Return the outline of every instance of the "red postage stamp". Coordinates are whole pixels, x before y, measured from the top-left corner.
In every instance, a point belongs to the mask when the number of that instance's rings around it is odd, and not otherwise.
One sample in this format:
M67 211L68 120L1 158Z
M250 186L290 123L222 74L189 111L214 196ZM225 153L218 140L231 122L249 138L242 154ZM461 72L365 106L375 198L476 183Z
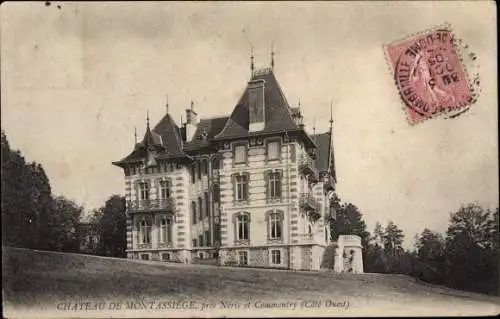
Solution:
M384 47L387 57L392 68L396 86L403 101L408 118L411 123L416 123L441 113L458 111L472 102L472 93L467 76L456 48L451 30L447 29L436 29L389 44Z

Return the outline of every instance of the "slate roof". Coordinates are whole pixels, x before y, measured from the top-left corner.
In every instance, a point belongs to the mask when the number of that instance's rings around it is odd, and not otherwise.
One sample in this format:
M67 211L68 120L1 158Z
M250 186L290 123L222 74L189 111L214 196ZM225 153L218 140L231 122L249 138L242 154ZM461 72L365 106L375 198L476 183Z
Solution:
M190 151L210 146L216 135L223 129L226 124L229 118L227 115L222 117L206 118L202 118L198 124L192 140L184 144L184 151Z
M265 104L265 125L264 130L249 134L249 110L248 85L230 116L226 116L210 118L201 118L191 141L183 142L183 138L185 127L180 128L169 114L165 115L151 131L148 127L142 141L136 144L134 150L122 160L112 163L119 166L126 162L139 161L146 157L148 147L153 147L157 152L158 158L168 158L189 157L186 153L212 146L214 141L235 138L242 138L255 134L277 133L285 131L290 132L295 131L302 135L311 147L317 147L316 167L321 171L327 171L330 166L328 162L333 160L333 151L330 159L331 143L330 132L315 135L313 139L305 133L302 126L296 124L292 116L300 114L300 109L290 107L271 69L266 69L254 72L252 80L265 80L264 92ZM331 173L335 174L333 164Z
M131 153L121 160L113 163L119 165L126 162L140 161L146 157L148 147L153 147L158 153L159 157L166 158L184 157L183 144L179 128L170 115L166 114L151 131L148 125L146 132L142 141L136 144L134 149Z
M312 138L317 146L316 151L315 167L321 172L327 172L330 168L335 179L335 174L334 159L333 157L334 155L331 138L331 132L329 132L313 135ZM329 157L331 152L331 158Z
M183 144L179 127L177 125L170 115L171 114L166 114L162 120L154 127L153 132L161 136L162 143L161 145L165 150L164 154L168 157L175 157L184 155L183 148Z
M259 72L255 72L251 80L265 80L265 86L264 92L265 102L265 128L257 133L267 133L283 131L300 130L299 126L293 120L290 107L278 83L274 74L270 68ZM249 136L249 108L248 85L233 111L222 131L215 138L216 140L221 139L244 137Z

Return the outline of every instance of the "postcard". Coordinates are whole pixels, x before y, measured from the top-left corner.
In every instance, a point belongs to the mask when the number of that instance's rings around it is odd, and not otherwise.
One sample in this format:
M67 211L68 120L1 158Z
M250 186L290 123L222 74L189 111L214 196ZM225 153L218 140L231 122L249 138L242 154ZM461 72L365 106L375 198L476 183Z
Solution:
M417 316L499 315L500 311L497 31L496 4L486 1L214 2L4 2L1 6L2 286L5 318L163 318Z

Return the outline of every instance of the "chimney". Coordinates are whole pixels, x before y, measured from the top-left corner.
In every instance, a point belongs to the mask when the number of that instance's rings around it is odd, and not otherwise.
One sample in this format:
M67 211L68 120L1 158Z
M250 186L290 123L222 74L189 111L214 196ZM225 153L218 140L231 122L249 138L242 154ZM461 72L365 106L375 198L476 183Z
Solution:
M265 81L261 79L255 80L249 82L248 90L249 106L249 131L251 132L260 131L264 129L265 125L265 97L264 93L265 85Z
M198 115L194 110L194 103L192 100L191 103L190 109L186 109L186 127L185 131L186 137L186 141L191 141L196 131L197 126L199 122Z

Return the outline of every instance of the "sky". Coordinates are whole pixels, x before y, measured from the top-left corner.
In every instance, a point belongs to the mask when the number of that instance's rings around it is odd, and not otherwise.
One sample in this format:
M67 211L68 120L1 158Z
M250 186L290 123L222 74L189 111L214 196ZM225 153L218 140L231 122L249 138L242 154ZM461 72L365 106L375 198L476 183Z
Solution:
M269 66L272 45L275 52L275 73L289 103L294 106L300 101L308 131L315 124L317 132L327 131L331 101L333 105L335 155L339 197L358 206L371 231L376 221L386 224L390 219L405 231L405 247L411 247L413 235L427 227L444 233L450 214L466 203L477 202L488 208L498 207L498 122L496 17L494 2L450 2L362 2L202 3L144 2L75 3L53 2L48 6L42 2L2 3L1 10L1 124L12 147L21 151L27 160L41 163L49 176L54 194L68 197L89 210L100 207L111 194L124 194L123 171L110 163L127 155L133 148L135 126L140 137L144 134L147 111L153 124L164 115L168 95L170 113L178 122L191 100L202 117L230 114L250 77L249 57L253 46L256 68ZM481 94L469 111L453 119L437 117L415 125L408 123L382 46L448 22L456 34L478 58Z

